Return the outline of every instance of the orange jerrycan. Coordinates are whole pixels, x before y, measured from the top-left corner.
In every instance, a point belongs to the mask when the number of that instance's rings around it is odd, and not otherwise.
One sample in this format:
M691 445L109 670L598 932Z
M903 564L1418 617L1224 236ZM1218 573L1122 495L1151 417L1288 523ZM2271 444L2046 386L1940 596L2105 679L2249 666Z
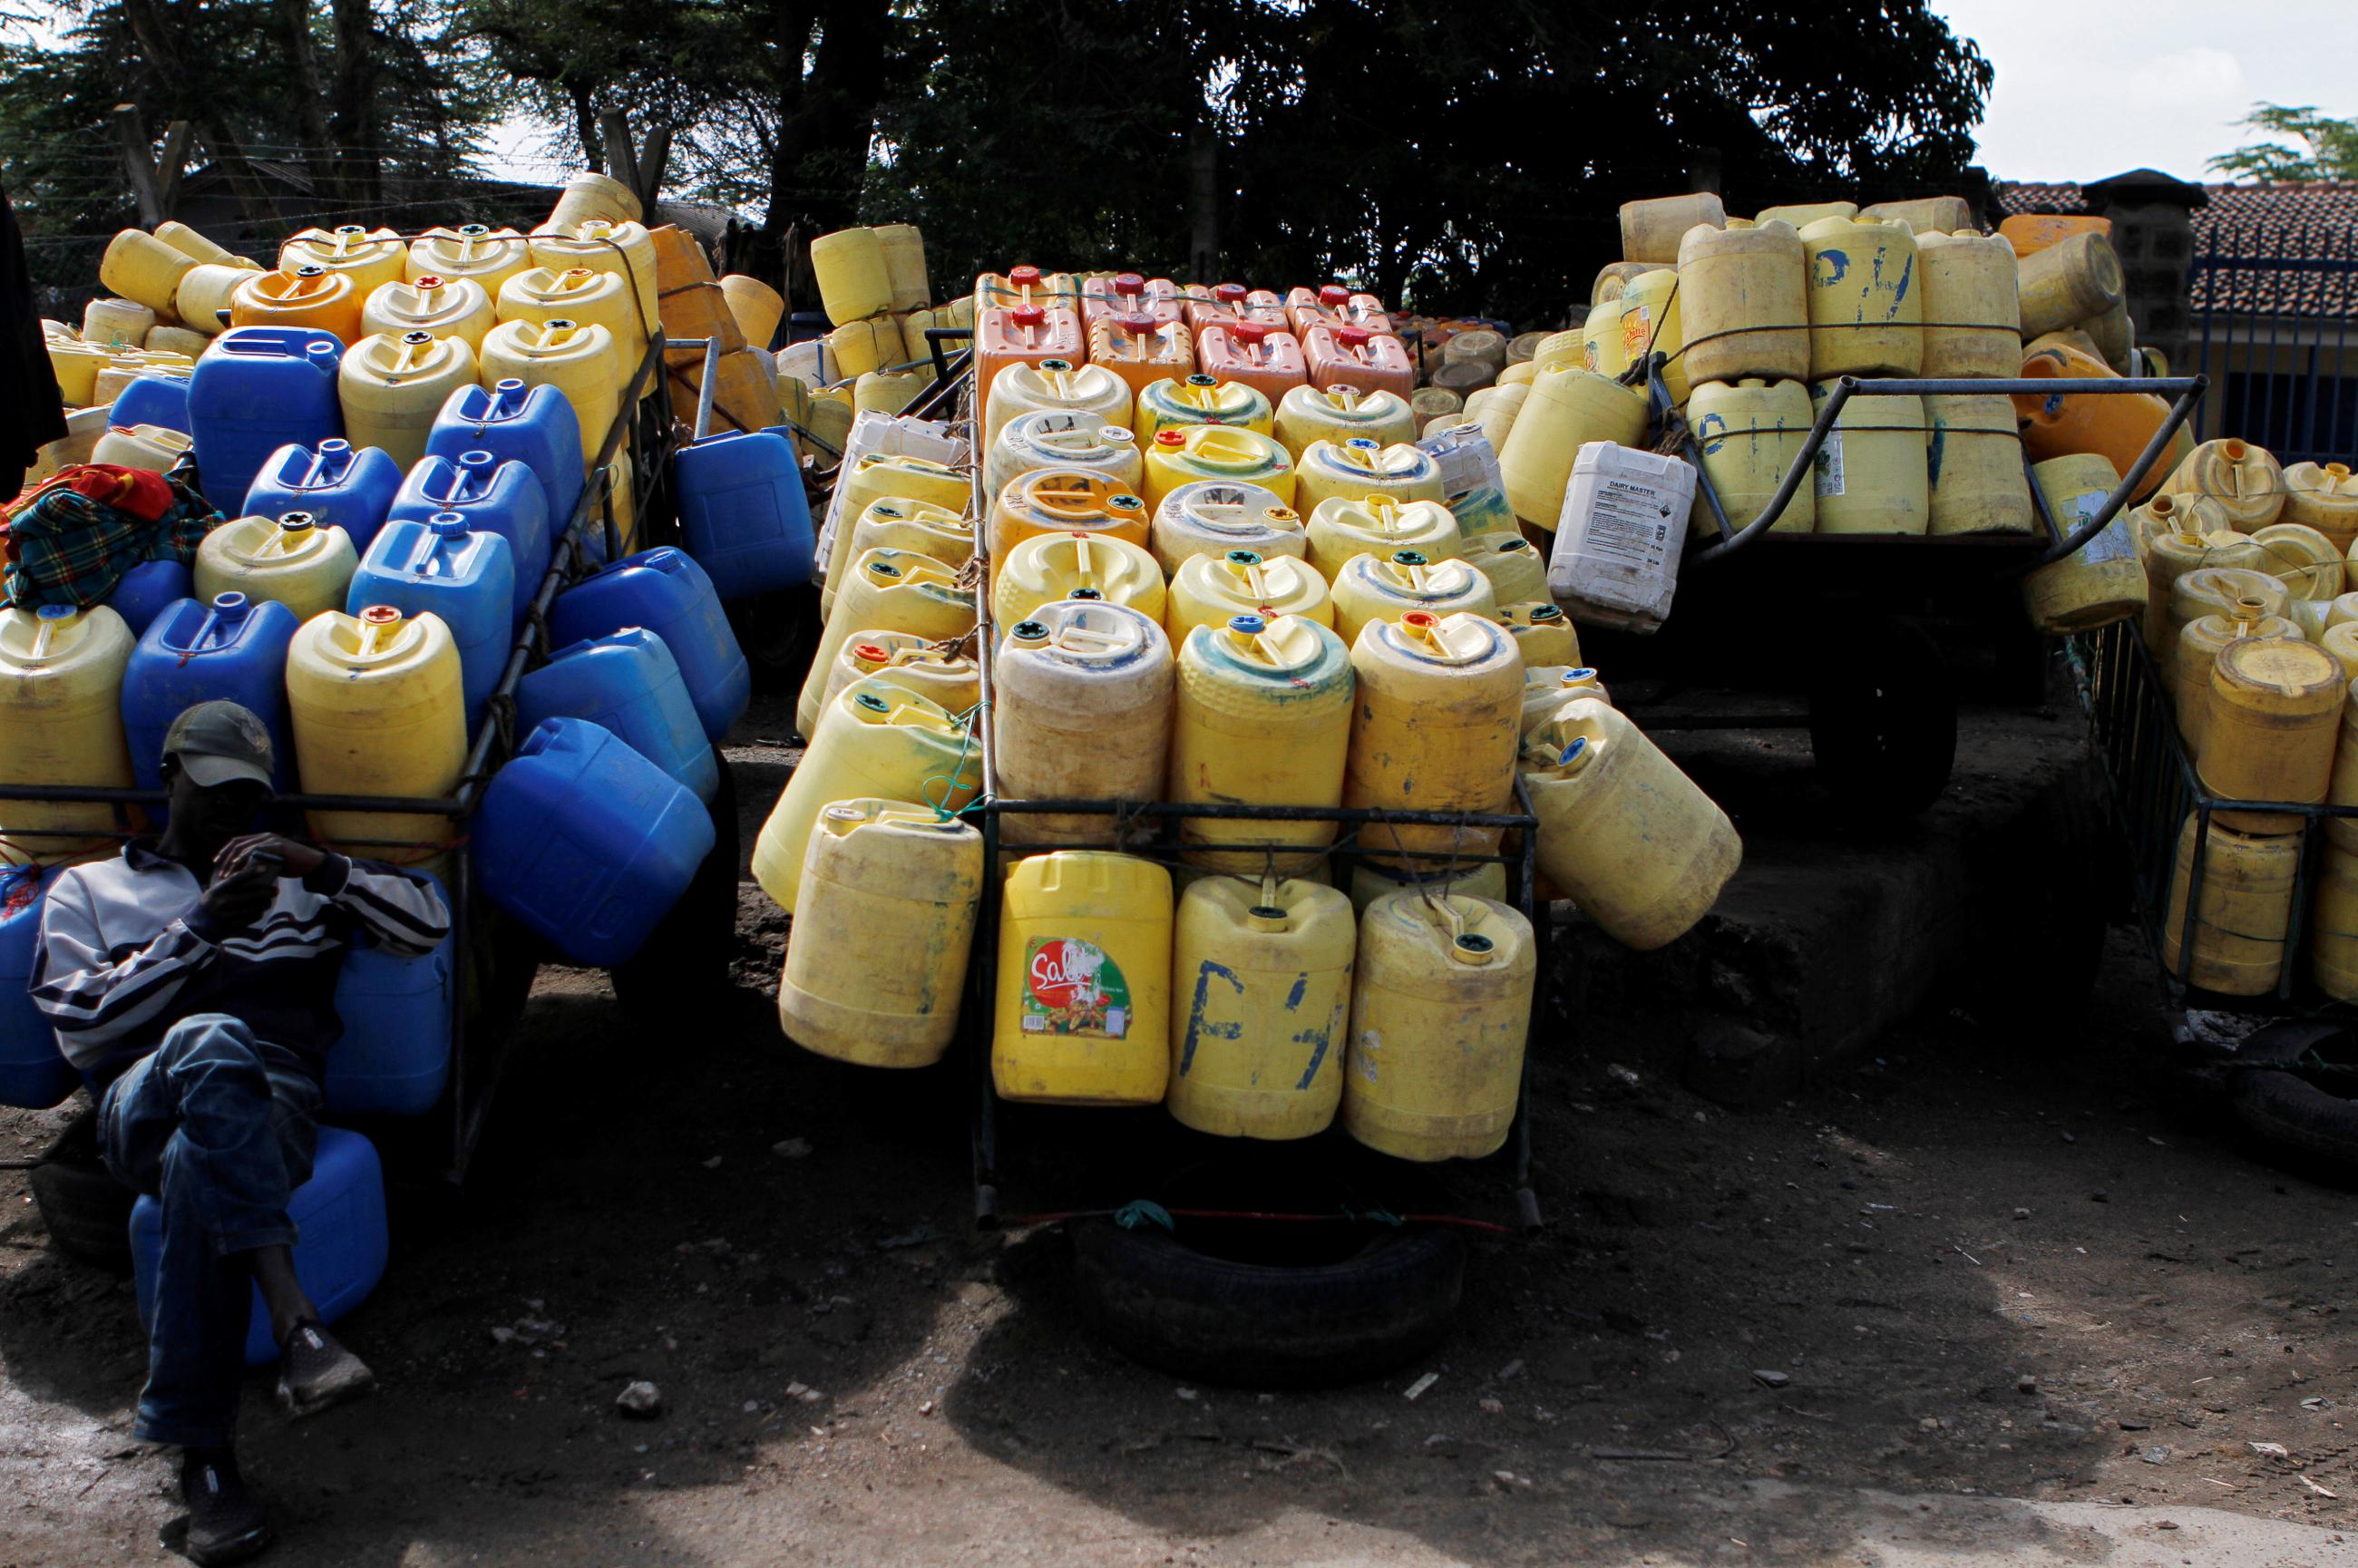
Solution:
M1203 374L1253 388L1274 404L1308 382L1309 371L1300 340L1284 329L1256 320L1213 321L1202 329L1196 342L1196 362Z
M1052 359L1077 364L1087 358L1079 316L1070 308L1024 305L986 307L977 314L973 351L976 369L976 395L988 420L990 392L1000 372L1021 362L1037 366Z
M1388 390L1406 398L1416 390L1416 369L1400 338L1357 327L1317 323L1301 336L1310 384L1322 388L1347 385L1361 390Z
M1111 371L1128 384L1133 396L1152 383L1188 373L1194 366L1193 341L1184 322L1161 320L1142 311L1098 315L1089 322L1090 362Z
M269 326L314 329L330 332L348 346L363 335L361 325L362 300L352 276L307 264L293 270L254 273L236 286L230 306L232 327Z
M1178 287L1168 279L1148 279L1136 272L1113 275L1090 275L1080 279L1080 300L1085 322L1091 327L1105 317L1144 314L1161 326L1183 322L1183 304Z

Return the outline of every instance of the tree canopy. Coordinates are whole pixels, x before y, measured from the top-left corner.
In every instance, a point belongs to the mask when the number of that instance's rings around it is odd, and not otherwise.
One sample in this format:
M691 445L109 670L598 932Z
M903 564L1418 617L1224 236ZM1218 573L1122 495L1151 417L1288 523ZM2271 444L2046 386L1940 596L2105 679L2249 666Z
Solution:
M2279 139L2251 143L2209 160L2209 168L2234 178L2275 182L2358 178L2358 118L2337 119L2323 114L2315 106L2285 106L2262 102L2240 124ZM2287 146L2285 138L2300 145Z

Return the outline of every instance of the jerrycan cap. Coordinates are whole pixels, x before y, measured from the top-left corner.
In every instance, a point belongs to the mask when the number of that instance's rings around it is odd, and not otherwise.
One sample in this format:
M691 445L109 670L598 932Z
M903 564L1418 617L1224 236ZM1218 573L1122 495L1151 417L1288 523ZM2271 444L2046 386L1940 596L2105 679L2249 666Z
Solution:
M1347 325L1337 329L1336 334L1337 341L1348 347L1362 347L1375 335L1366 328Z
M38 606L35 612L36 619L43 621L60 621L73 617L81 612L78 607L69 604L48 603Z
M1462 932L1453 937L1451 956L1454 961L1471 966L1488 964L1495 956L1495 945L1490 938L1478 933Z
M1560 677L1560 684L1567 687L1585 685L1596 681L1597 672L1594 667L1578 666L1566 669Z
M337 227L331 232L337 235L365 235L366 232L364 226L358 224L343 224Z
M1193 387L1214 387L1219 384L1217 377L1206 373L1197 373L1185 377L1184 384Z
M1182 431L1174 428L1167 428L1157 432L1154 440L1158 447L1175 449L1184 447L1185 438Z
M871 693L860 693L854 699L855 706L868 711L881 713L889 712L889 705L884 701Z
M1350 297L1350 290L1336 283L1320 287L1317 298L1321 304L1329 307L1340 306L1347 303Z
M1501 541L1497 547L1501 552L1532 549L1528 540L1518 535L1509 539Z
M304 533L317 526L317 519L314 514L305 511L283 513L276 519L277 525L285 533Z
M1033 327L1044 323L1045 310L1039 306L1022 305L1014 308L1011 313L1013 320L1019 326Z
M1420 551L1402 549L1393 553L1391 559L1393 564L1403 567L1419 567L1430 565L1429 558Z
M1033 620L1018 622L1011 630L1009 634L1011 642L1030 648L1046 643L1050 634L1048 627L1044 623Z
M1117 319L1124 330L1133 335L1146 334L1153 331L1158 324L1152 316L1141 312L1120 314Z
M1544 604L1534 607L1529 613L1529 622L1533 624L1552 623L1564 618L1564 612L1558 607L1552 604Z
M1229 327L1230 335L1246 343L1258 344L1263 342L1272 329L1265 323L1248 321L1238 321Z
M406 345L415 346L429 343L435 341L432 333L420 330L415 330L402 333L399 341Z
M448 511L432 514L428 520L428 526L431 532L438 537L447 538L465 536L471 531L468 517L461 514Z
M416 289L421 291L438 289L445 286L445 280L438 275L429 274L421 276L413 281L412 287Z
M1106 498L1105 504L1109 511L1132 511L1143 509L1144 504L1142 498L1125 492L1111 495Z
M1212 292L1215 299L1222 303L1233 304L1243 301L1248 297L1248 291L1244 285L1234 283L1223 283L1215 287Z
M1353 437L1346 439L1343 444L1346 448L1367 451L1381 451L1381 443L1370 438L1363 437Z
M293 276L306 279L327 276L327 269L315 264L303 264L293 269Z
M468 223L460 226L456 231L459 234L471 238L484 235L490 232L489 226L481 223Z
M1438 625L1438 618L1430 611L1418 611L1406 613L1400 619L1402 625L1421 630L1430 629Z
M872 643L860 643L853 645L851 651L854 658L864 663L882 664L889 661L891 655L888 650L882 646Z
M1585 736L1574 738L1560 753L1556 765L1575 770L1585 766L1592 754L1589 740Z
M1041 272L1037 266L1029 265L1020 265L1011 268L1008 276L1011 282L1020 286L1036 284L1041 280Z
M1059 358L1041 361L1038 368L1044 372L1054 372L1064 373L1072 371L1074 367L1071 362Z
M862 819L864 814L856 806L845 802L838 802L825 807L822 815L828 820L842 822L855 822Z
M1127 272L1118 275L1112 279L1113 287L1117 295L1126 297L1135 297L1142 295L1145 286L1145 279L1140 274Z
M211 602L211 608L216 614L225 619L238 619L248 613L253 605L243 592L230 590L216 594Z
M1258 636L1266 631L1267 623L1261 616L1255 614L1240 614L1230 618L1228 627L1232 631L1245 636Z
M379 604L366 607L362 611L359 618L363 623L373 626L387 626L398 624L403 619L401 611L395 607Z
M1104 600L1104 595L1100 590L1090 587L1079 587L1072 589L1066 597L1071 600L1097 601Z
M1261 564L1263 557L1257 552L1240 548L1226 552L1224 559L1241 566L1253 566Z

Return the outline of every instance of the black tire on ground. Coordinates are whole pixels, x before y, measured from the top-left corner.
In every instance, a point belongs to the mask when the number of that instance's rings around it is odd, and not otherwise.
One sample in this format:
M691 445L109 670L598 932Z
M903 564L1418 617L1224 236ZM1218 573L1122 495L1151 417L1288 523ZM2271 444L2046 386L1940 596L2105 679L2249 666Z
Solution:
M798 693L807 675L820 633L819 589L806 585L728 602L728 618L752 668L756 687L764 691Z
M692 881L636 956L610 972L618 1000L628 1012L645 1018L681 1022L683 1007L707 1004L730 986L729 966L734 949L741 849L741 833L733 774L725 755L715 747L720 781L709 806L716 840Z
M1953 767L1957 733L1956 690L1938 646L1916 622L1894 616L1869 616L1814 651L1809 683L1810 735L1819 784L1845 810L1888 818L1913 817L1940 796Z
M79 1118L44 1153L29 1173L29 1185L49 1237L59 1250L78 1260L117 1273L129 1274L133 1267L127 1227L135 1195L114 1177L100 1160L96 1137L96 1116L94 1108Z
M1252 1388L1336 1386L1357 1382L1395 1369L1431 1350L1445 1335L1461 1301L1466 1251L1459 1233L1444 1226L1357 1231L1333 1260L1288 1267L1196 1251L1178 1237L1152 1226L1127 1231L1107 1218L1073 1223L1074 1281L1082 1314L1110 1344L1134 1360L1177 1377ZM1262 1227L1285 1240L1315 1229L1308 1226ZM1182 1218L1181 1231L1202 1235L1207 1222Z
M2231 1098L2237 1119L2251 1134L2297 1163L2320 1169L2345 1180L2358 1177L2358 1101L2335 1094L2292 1069L2309 1054L2343 1067L2358 1065L2358 1043L2345 1027L2288 1020L2264 1027L2245 1038L2236 1049Z

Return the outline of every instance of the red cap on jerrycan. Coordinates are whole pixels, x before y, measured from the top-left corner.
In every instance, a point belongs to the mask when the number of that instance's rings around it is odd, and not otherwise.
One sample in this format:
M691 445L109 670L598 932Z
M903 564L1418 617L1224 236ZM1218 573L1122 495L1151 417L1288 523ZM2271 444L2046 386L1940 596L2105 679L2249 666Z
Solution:
M1041 273L1035 265L1020 265L1011 269L1008 276L1010 282L1020 287L1038 284L1041 279Z
M1126 272L1114 276L1113 285L1116 295L1126 297L1135 297L1143 294L1146 282L1141 276L1135 273Z
M1350 290L1337 284L1330 284L1321 287L1318 292L1319 303L1330 308L1339 308L1348 303Z
M1244 285L1233 283L1224 283L1214 287L1213 297L1219 303L1232 307L1241 303L1247 298L1248 291Z

